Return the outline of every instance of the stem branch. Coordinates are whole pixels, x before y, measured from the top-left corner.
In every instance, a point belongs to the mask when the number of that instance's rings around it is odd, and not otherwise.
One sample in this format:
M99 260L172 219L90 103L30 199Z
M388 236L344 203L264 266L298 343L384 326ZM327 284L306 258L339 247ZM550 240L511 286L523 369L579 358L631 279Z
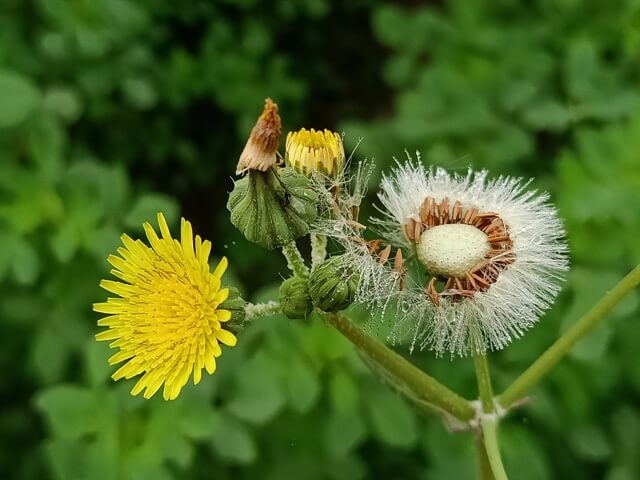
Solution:
M474 354L473 357L480 399L482 406L483 413L494 413L495 409L493 394L488 362L486 354Z
M356 347L365 353L368 357L394 376L401 380L413 392L438 409L465 423L474 418L475 411L469 402L430 376L413 365L401 356L374 338L366 334L341 314L325 314L323 317Z
M592 330L597 323L601 320L632 290L640 284L640 265L638 265L601 299L582 317L553 344L498 397L499 404L506 409L519 399L559 362L579 340Z
M307 278L309 274L309 271L300 252L297 247L295 241L288 243L282 247L282 251L287 261L287 265L290 270L296 275L302 278Z
M254 304L248 303L245 307L245 322L250 321L258 317L273 315L281 312L281 306L279 302L275 301L270 301L266 303L262 303Z
M314 268L321 264L325 260L327 252L327 236L320 234L312 233L310 237L311 249L312 268Z

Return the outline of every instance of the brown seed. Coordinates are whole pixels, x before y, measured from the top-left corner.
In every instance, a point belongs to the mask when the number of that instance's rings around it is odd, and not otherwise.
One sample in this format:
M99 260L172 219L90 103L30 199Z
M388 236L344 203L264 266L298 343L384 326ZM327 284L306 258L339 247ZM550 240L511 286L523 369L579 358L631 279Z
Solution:
M390 255L391 249L391 245L387 245L382 251L379 255L379 263L384 264L386 263Z
M403 267L403 259L402 250L398 249L395 256L394 261L393 269L398 272L400 273L402 271Z
M439 306L440 302L440 297L435 287L436 281L436 277L432 277L426 289L426 292L429 297L436 306Z
M418 222L415 222L413 238L416 243L418 243L420 240L421 235L422 231L422 224Z
M461 203L458 199L454 204L453 208L452 217L452 223L459 223L462 218L462 205Z

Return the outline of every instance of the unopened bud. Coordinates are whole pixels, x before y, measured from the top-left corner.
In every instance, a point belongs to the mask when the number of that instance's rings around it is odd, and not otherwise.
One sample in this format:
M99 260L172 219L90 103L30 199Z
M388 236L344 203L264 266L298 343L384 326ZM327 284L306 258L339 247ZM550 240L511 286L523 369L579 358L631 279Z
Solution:
M269 249L283 246L308 233L310 223L316 219L318 193L312 189L309 179L288 168L279 168L273 167L264 172L250 170L248 175L237 181L227 203L227 207L231 213L231 221L243 234L248 240Z
M288 132L286 142L285 163L300 173L308 176L318 173L331 177L339 177L345 166L345 155L341 135L326 129L321 131L302 129L296 132Z
M309 292L313 302L314 306L326 312L335 312L347 308L354 300L358 285L358 276L351 265L345 257L341 256L333 256L311 272L309 280Z
M280 296L280 302L283 314L292 319L302 319L307 318L313 308L308 288L308 280L300 277L295 276L285 280L281 285L279 290Z

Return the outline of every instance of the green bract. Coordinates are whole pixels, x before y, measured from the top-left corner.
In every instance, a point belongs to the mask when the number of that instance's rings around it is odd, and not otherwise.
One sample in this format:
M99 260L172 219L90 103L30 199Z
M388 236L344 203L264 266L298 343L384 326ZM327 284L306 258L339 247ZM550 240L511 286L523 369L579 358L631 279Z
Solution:
M317 213L316 208L317 193L313 190L308 179L289 168L272 168L264 172L252 170L243 178L237 181L226 206L231 213L231 221L248 240L269 249L280 247L308 233L310 223L314 221Z
M308 317L312 310L313 306L309 294L308 283L306 279L295 276L285 280L281 285L279 290L280 296L280 302L283 314L292 319L302 319Z
M238 289L230 286L229 291L229 295L226 301L221 304L220 308L227 310L231 312L231 318L224 327L236 332L242 329L245 319L245 307L246 303L244 299L242 298Z
M314 306L326 312L335 312L345 309L353 302L358 284L358 276L350 265L343 256L336 256L329 259L312 271L309 281L309 292L313 302Z

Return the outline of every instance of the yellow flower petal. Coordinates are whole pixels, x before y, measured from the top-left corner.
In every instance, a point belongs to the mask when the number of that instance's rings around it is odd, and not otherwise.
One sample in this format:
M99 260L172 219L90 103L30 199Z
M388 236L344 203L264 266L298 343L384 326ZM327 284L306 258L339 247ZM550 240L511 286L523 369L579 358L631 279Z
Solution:
M203 368L211 375L216 369L216 359L222 352L218 341L230 346L236 343L236 337L222 328L221 323L231 319L230 311L218 307L228 298L229 290L221 287L221 279L228 265L227 259L223 257L212 273L207 262L211 251L211 243L194 234L190 223L182 218L180 241L172 239L165 217L158 213L159 236L150 224L145 224L144 229L150 246L127 235L122 236L123 247L118 248L119 256L109 255L108 260L114 268L113 273L121 281L101 280L101 287L118 296L93 305L94 311L108 315L98 320L98 325L108 328L95 336L98 341L111 341L110 347L120 349L108 359L112 365L124 362L111 376L115 380L141 376L131 391L132 395L142 394L149 399L162 387L165 400L176 399L192 374L195 384L200 383Z
M228 261L226 257L222 257L216 268L213 273L213 277L217 279L220 279L225 272L227 268L228 264Z
M235 346L237 342L237 339L234 334L226 330L220 330L215 332L215 335L218 340L222 343L228 346Z
M296 132L287 133L285 160L288 166L305 175L318 173L337 178L343 170L346 162L342 138L339 134L326 129L322 131L310 130L304 128Z

